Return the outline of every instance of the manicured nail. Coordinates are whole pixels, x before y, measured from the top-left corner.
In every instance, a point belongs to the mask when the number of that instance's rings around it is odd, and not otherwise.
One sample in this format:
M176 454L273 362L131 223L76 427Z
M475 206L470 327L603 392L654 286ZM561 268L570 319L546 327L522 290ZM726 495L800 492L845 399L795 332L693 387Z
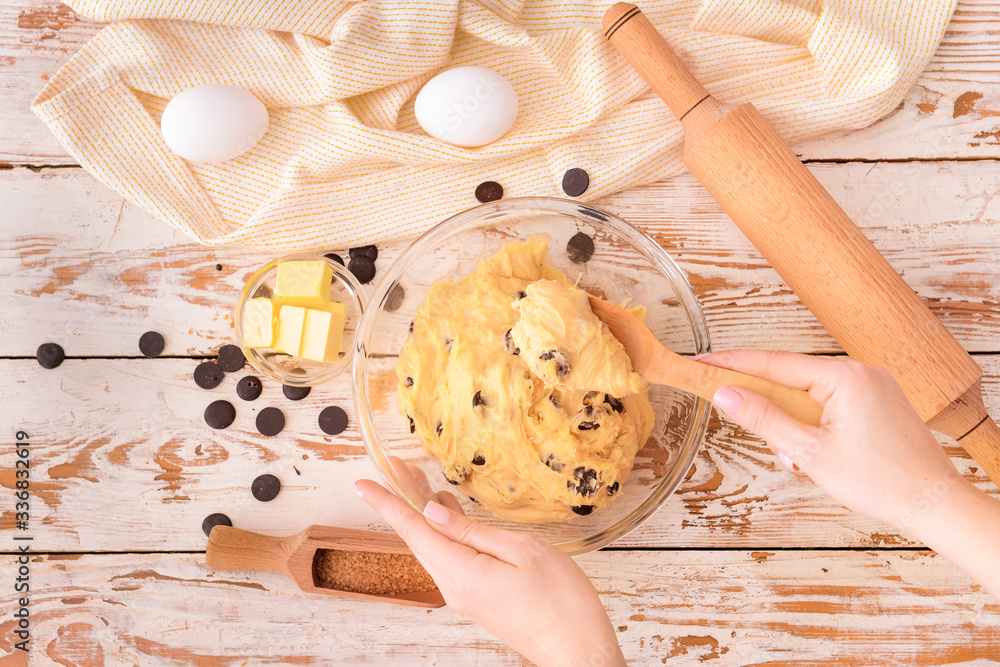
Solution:
M742 406L744 399L738 392L728 387L722 387L717 390L713 397L713 402L718 408L727 413L734 414L738 412Z
M360 497L363 499L364 497L359 487L358 487L356 482L352 481L351 480L350 485L351 489Z
M707 352L705 353L699 354L692 357L692 359L697 360L702 359L700 358L706 357L712 354L711 352Z
M798 470L798 468L791 459L786 456L783 452L778 452L777 455L778 460L789 470L794 472Z
M429 520L439 525L444 525L451 519L451 512L443 506L433 501L428 501L423 512L424 516Z

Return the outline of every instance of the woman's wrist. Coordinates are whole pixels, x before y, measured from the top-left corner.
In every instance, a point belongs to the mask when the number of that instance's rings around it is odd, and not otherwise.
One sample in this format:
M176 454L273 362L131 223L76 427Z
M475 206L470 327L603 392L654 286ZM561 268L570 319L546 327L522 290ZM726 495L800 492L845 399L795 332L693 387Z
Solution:
M936 550L951 540L955 531L961 530L963 522L959 519L969 513L983 493L956 472L927 484L911 505L901 513L898 528Z

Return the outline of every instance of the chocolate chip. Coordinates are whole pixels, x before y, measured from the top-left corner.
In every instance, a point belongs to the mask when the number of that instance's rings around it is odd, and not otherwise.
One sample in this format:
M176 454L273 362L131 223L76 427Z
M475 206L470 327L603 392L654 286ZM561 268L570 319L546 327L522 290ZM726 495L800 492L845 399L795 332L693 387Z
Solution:
M485 405L485 402L481 395L481 391L477 391L474 395L472 400L473 408L475 408L481 405Z
M485 181L476 187L475 192L475 198L483 204L499 200L503 197L504 192L502 187L499 183L492 181Z
M36 359L41 366L46 369L52 369L57 367L65 360L65 354L63 349L60 345L53 343L45 343L38 347L36 353Z
M555 361L555 370L558 378L565 378L569 371L569 365L567 356L563 352L556 350L551 350L540 353L539 358L542 361Z
M411 321L409 325L409 334L413 334L414 327L414 323Z
M163 352L165 345L164 338L160 333L153 331L143 333L139 340L139 349L145 358L154 358L158 356Z
M329 435L337 435L341 433L346 429L348 422L348 417L345 411L341 408L337 406L330 406L323 409L320 414L318 420L319 426L322 431Z
M584 496L589 496L595 493L599 485L596 470L580 466L573 470L573 475L577 482L575 489L578 493ZM568 482L569 488L573 488L572 482Z
M276 476L269 474L265 474L257 477L252 483L251 488L251 492L254 498L262 502L267 502L273 500L278 494L281 488L280 480Z
M339 254L335 253L328 253L323 256L334 261L342 266L346 265L343 259Z
M610 394L605 395L604 403L608 405L614 412L621 413L623 410L623 405L621 401Z
M208 405L204 413L204 419L209 426L214 429L224 429L231 425L235 419L236 415L235 407L227 401L223 400L217 400Z
M217 271L221 271L223 268L222 264L216 264L215 268L216 268Z
M592 513L594 509L594 505L583 505L579 506L571 506L571 510L575 513L579 515L584 516L588 515Z
M471 496L468 497L470 501L478 505L479 503L479 501L475 498Z
M586 404L586 401L585 403L585 407L581 412L586 416L592 416L594 412L594 409L592 405Z
M520 348L515 345L512 335L512 331L508 330L504 337L504 349L509 353L515 355L520 355Z
M237 385L236 390L238 397L246 401L252 401L258 399L262 392L262 383L257 377L251 376L246 376L239 381Z
M411 416L410 418L408 415L410 433L412 434L415 433L415 423Z
M413 378L411 377L406 377L405 380L405 386L408 387L413 387L414 383Z
M445 478L448 482L449 483L453 485L459 485L461 482L455 480L449 477L446 473L442 473Z
M349 256L351 260L359 256L364 256L373 261L374 262L378 256L378 248L374 245L369 245L365 246L359 247L349 249Z
M198 365L194 371L194 379L198 387L205 389L213 389L221 383L224 377L224 373L220 367L214 362L210 361L205 361Z
M596 430L600 428L600 424L596 422L586 421L582 422L578 425L578 429L582 431L592 430Z
M589 391L585 393L582 403L586 406L591 406L595 398L600 395L601 392L595 391Z
M443 430L443 426L442 422L439 421L436 426L435 429L436 435L440 436L442 434Z
M221 346L218 354L217 365L224 371L228 373L236 372L242 369L245 363L245 357L241 348L235 345L230 345Z
M348 264L348 269L358 280L361 284L367 284L374 278L376 271L374 263L371 259L364 255L357 255L350 260Z
M620 486L619 482L616 481L607 488L607 492L609 496L614 495L618 490Z
M518 291L516 295L518 300L525 298L527 296L525 291Z
M485 457L481 454L477 454L472 460L472 464L479 466L485 465L486 462Z
M302 387L286 385L283 385L282 390L284 396L290 400L296 401L301 400L307 397L311 391L311 387L307 386Z
M564 468L564 464L552 453L546 455L543 461L549 468L556 472L560 472Z
M585 263L591 259L595 251L595 246L592 237L583 232L577 232L567 243L566 249L569 259L573 262L579 264Z
M256 426L258 431L263 435L268 436L272 436L276 435L282 431L285 425L285 417L283 413L280 409L273 407L267 407L260 411L256 418Z
M552 405L556 410L561 409L561 406L559 402L554 396L550 394L548 397L548 399Z
M203 520L202 529L206 536L210 536L212 528L219 525L228 526L232 527L232 523L230 519L227 515L220 513L214 513L209 515Z
M405 297L405 290L401 285L396 284L387 295L384 307L386 312L394 312L399 309Z
M454 340L453 338L447 337L446 337L445 341L445 345L448 352L450 353Z
M562 187L565 193L572 197L577 197L583 194L589 188L589 175L585 170L578 168L571 168L565 172L562 182Z

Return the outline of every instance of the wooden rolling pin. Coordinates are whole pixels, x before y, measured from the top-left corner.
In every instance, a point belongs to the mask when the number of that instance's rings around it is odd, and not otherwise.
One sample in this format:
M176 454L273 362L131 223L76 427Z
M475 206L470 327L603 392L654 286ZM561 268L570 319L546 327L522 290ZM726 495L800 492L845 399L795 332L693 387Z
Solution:
M1000 486L1000 431L985 409L981 394L982 370L877 250L751 104L729 105L714 99L690 74L646 16L633 4L621 3L612 6L604 16L604 35L650 85L680 121L685 132L684 163L849 355L860 361L888 369L899 382L913 406L930 427L958 440L992 480Z

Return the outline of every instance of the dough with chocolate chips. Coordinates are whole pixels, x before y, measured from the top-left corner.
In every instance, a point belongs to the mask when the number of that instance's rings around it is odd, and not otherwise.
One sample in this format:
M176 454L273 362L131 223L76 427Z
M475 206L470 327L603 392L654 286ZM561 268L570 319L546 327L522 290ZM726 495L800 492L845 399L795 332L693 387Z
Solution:
M586 294L546 261L548 238L540 236L509 244L459 280L443 279L432 285L415 315L412 333L402 349L397 367L399 408L427 452L440 462L447 479L497 517L526 522L555 521L592 513L614 500L627 480L636 454L651 433L654 417L645 381L631 370L631 363L620 344L591 312Z

